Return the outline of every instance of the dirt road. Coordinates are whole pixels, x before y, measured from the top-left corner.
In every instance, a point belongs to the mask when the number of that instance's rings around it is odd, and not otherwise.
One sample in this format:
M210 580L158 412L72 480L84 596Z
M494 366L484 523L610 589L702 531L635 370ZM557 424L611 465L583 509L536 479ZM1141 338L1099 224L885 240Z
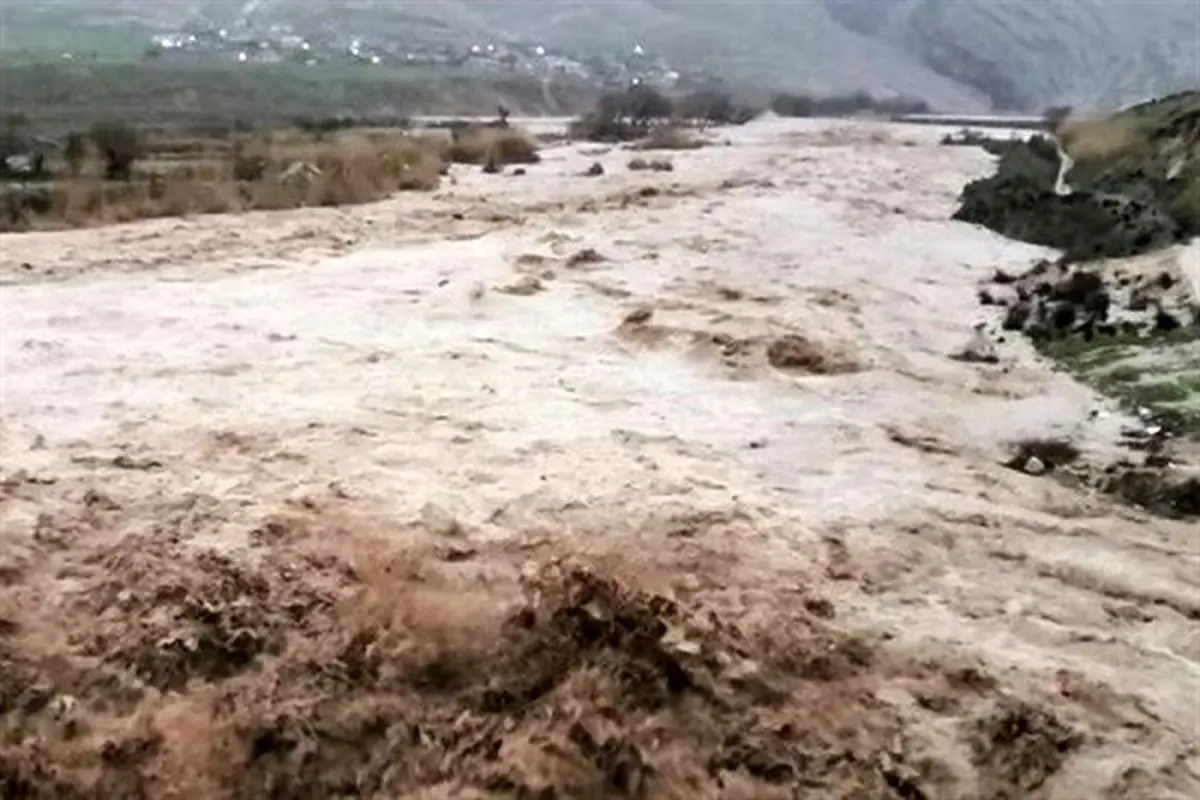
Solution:
M596 755L607 790L558 780L536 737L496 746L507 783L489 783L463 767L409 783L445 797L459 780L486 796L557 784L560 796L769 796L807 786L821 796L972 797L1190 797L1200 790L1200 558L1195 531L1000 466L1009 443L1027 436L1067 435L1097 460L1115 456L1119 414L1089 415L1103 403L1013 342L996 366L949 360L981 319L975 284L998 267L1019 270L1042 252L948 220L962 182L989 166L982 150L935 147L940 130L762 121L726 134L730 143L672 155L672 173L628 172L629 151L579 146L555 148L524 177L461 172L441 192L360 208L176 221L0 239L0 451L3 457L0 635L35 684L91 716L88 742L113 741L132 708L155 720L157 748L103 770L156 796L241 796L209 774L178 777L200 742L222 741L196 705L290 663L290 645L261 646L230 667L229 635L210 647L172 603L209 587L206 557L260 565L273 598L313 585L336 596L379 584L328 570L367 534L394 550L427 553L437 581L480 618L530 587L532 564L566 553L629 584L677 598L693 622L709 614L778 642L819 629L835 643L852 636L872 655L824 680L803 716L831 717L826 751L871 754L779 772L746 759L688 772L690 755L656 749L609 715L602 727L637 753L637 782ZM83 759L78 742L35 758L23 738L0 758L0 782L58 758ZM106 704L92 676L99 663L136 687L136 701ZM405 617L405 631L464 627L427 603ZM299 763L282 756L269 770L239 750L258 791ZM738 651L784 681L796 677L746 635ZM174 625L193 632L182 657L159 669ZM52 653L74 664L65 690L44 666ZM53 726L48 699L16 727ZM361 764L354 792L414 797L365 780ZM276 631L287 622L250 616L233 628ZM285 791L318 791L314 772ZM179 732L180 696L188 703L189 735ZM578 176L594 160L607 169L600 178ZM209 605L234 602L222 588Z

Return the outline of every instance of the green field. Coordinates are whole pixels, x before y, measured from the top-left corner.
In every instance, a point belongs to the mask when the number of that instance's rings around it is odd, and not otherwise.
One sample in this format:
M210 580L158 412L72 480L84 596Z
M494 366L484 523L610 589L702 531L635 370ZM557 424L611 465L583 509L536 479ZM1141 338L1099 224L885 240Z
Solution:
M577 83L559 82L551 86L548 99L540 81L523 76L452 69L402 69L372 66L328 65L310 67L298 64L242 65L225 62L186 64L159 62L135 63L0 63L0 105L7 114L19 114L29 119L37 130L52 133L85 128L99 118L113 118L153 125L175 126L243 122L256 124L289 121L301 116L385 116L431 114L489 114L501 101L519 114L565 114L580 110L591 96L591 90Z
M106 20L102 17L88 17L86 24L82 24L78 14L61 8L22 5L5 2L0 4L0 58L10 62L35 62L61 58L66 52L79 60L127 61L140 59L155 32L137 22L120 19Z

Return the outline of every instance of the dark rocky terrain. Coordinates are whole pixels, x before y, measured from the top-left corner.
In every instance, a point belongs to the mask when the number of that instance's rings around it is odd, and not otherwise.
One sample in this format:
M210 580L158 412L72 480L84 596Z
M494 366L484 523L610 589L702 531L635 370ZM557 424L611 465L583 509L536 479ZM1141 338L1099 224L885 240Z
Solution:
M1116 399L1139 420L1122 432L1129 456L1108 464L1085 464L1071 443L1052 440L1026 443L1014 455L1008 466L1037 474L1057 473L1160 515L1181 518L1200 518L1200 471L1195 459L1200 431L1200 312L1187 283L1171 270L1156 272L1112 266L1072 265L1041 260L1020 276L998 271L978 293L981 304L1003 310L993 329L993 338L1003 344L1010 335L1027 336L1042 354L1103 393Z
M1060 195L1054 190L1061 160L1053 137L1039 135L1001 150L995 174L967 184L956 219L981 224L1011 238L1060 249L1068 261L1128 256L1160 249L1200 234L1200 165L1190 155L1200 143L1200 92L1189 92L1134 107L1106 119L1060 123L1060 138L1074 162L1066 177L1071 192Z
M1158 252L1200 235L1200 170L1194 155L1200 142L1200 92L1165 97L1104 119L1064 122L1057 127L1058 142L1074 162L1065 179L1071 192L1058 194L1059 152L1054 137L1038 135L1025 141L1003 142L972 136L948 137L944 144L980 145L998 156L996 174L967 184L955 219L981 224L1008 237L1057 249L1063 254L1055 261L1040 260L1021 276L998 271L979 292L979 303L996 310L994 337L1026 335L1045 356L1124 405L1141 419L1143 425L1128 431L1128 443L1137 456L1121 463L1075 469L1076 477L1155 512L1173 516L1200 516L1200 479L1184 454L1200 436L1200 305L1181 253ZM1024 469L1028 454L1015 456L1013 466ZM1048 464L1040 457L1034 465L1039 474Z

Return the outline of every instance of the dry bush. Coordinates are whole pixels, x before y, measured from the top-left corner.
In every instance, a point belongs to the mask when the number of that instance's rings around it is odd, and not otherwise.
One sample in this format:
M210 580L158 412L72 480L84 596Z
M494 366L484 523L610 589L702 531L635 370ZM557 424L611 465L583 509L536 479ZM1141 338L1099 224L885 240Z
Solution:
M487 164L498 166L510 164L534 164L540 161L537 140L524 131L515 128L475 127L456 132L446 151L446 159L453 163L480 165Z
M81 178L62 181L55 186L53 193L54 203L50 217L71 227L130 222L138 219L234 211L240 208L236 187L225 181L203 181L180 176L170 176L161 179L118 183L95 178Z
M706 125L743 125L760 115L762 109L749 104L736 102L730 92L709 89L694 92L674 100L674 115L677 119L694 121Z
M1119 156L1137 146L1143 140L1134 122L1124 118L1099 118L1071 117L1059 122L1058 136L1065 150L1078 161L1104 160Z
M840 117L864 114L894 115L930 113L932 109L926 101L915 98L877 98L865 90L848 94L820 95L783 92L775 95L770 104L772 111L780 116L793 117Z
M191 148L206 157L200 160L175 162L174 167L155 162L160 169L148 172L149 163L124 182L87 174L61 179L47 189L48 200L41 204L31 197L0 219L0 227L11 230L64 225L74 227L133 221L137 219L254 210L280 210L311 206L332 206L379 201L398 191L429 190L436 188L445 169L443 142L405 135L344 133L316 141L305 135L272 135L236 140L223 156L214 156L215 148L197 145ZM108 173L108 164L100 164L97 171Z
M306 188L301 205L337 205L363 203L385 198L396 191L431 190L438 185L443 166L440 154L429 141L402 136L373 140L366 137L350 134L342 137L327 145L315 144L308 148L292 150L286 154L290 165L301 163L315 166L320 171ZM287 167L276 171L275 184L287 186L281 179Z
M72 132L67 136L63 150L63 158L69 174L74 177L79 175L88 161L90 150L88 140L84 135L77 132Z
M654 127L646 138L634 144L632 149L639 150L689 150L698 149L705 146L705 141L687 129L672 125L662 125Z
M92 127L89 135L92 142L103 159L105 175L108 180L127 180L131 177L135 162L145 154L144 145L141 134L130 125L123 122L111 121L98 123Z

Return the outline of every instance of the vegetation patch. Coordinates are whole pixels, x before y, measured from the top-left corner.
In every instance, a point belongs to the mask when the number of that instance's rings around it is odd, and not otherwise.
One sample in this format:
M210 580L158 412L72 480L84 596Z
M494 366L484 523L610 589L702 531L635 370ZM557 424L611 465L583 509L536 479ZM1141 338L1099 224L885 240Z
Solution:
M452 162L530 163L538 158L534 139L515 129L473 135L455 143L396 130L307 131L294 128L217 137L166 134L142 130L117 122L100 122L84 134L70 133L59 148L37 150L34 158L11 156L3 160L9 183L0 183L0 230L12 231L86 226L168 216L354 204L378 201L400 191L433 190Z
M572 114L592 103L598 92L593 86L568 78L556 79L549 89L535 76L472 71L461 67L455 70L324 65L317 70L301 64L252 65L240 64L192 64L161 62L72 64L68 63L17 64L0 61L0 86L4 87L3 115L22 114L39 128L57 136L87 128L97 117L110 116L145 127L193 128L199 126L279 128L302 118L357 120L356 128L369 119L399 119L416 115L474 115L489 113L502 101L517 114Z
M1039 348L1043 354L1095 389L1122 402L1127 409L1160 418L1178 435L1200 437L1200 335L1200 329L1195 327L1165 334L1113 337L1116 341L1100 338L1091 341L1064 339L1043 342Z
M531 164L540 162L537 140L525 132L514 128L504 127L477 126L455 131L447 152L448 159L454 163L475 164L498 166L510 164Z
M1055 137L1037 136L1000 152L995 174L969 183L963 190L961 204L953 218L987 227L1008 237L1061 250L1066 262L1127 256L1153 251L1200 235L1200 91L1193 90L1137 106L1108 117L1088 118L1060 114L1048 123ZM1056 191L1060 170L1059 144L1071 160L1065 179L1070 191Z
M771 110L780 116L793 117L843 117L867 114L890 116L931 113L932 109L927 102L918 98L897 97L885 98L876 97L865 90L846 94L831 94L825 95L782 92L773 96L770 103Z

